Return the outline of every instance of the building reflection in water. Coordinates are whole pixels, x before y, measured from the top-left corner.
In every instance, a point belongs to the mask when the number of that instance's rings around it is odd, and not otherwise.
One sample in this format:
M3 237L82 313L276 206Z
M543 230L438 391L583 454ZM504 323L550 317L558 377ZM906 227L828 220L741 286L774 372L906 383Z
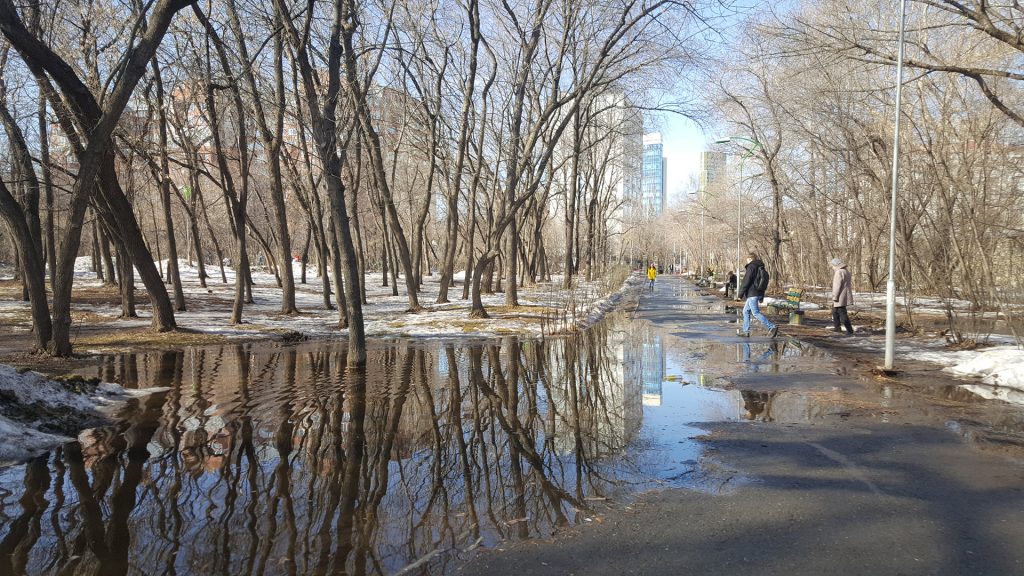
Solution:
M557 527L578 521L590 498L619 497L655 476L637 451L624 449L636 439L641 426L643 389L656 378L633 378L624 334L600 326L572 338L542 341L505 340L480 344L379 345L371 351L365 372L347 373L345 344L308 343L296 346L236 346L111 357L95 375L130 386L166 386L169 390L143 400L117 427L97 429L29 464L0 470L0 573L61 574L191 573L200 574L259 574L393 573L422 558L431 557L414 574L445 574L453 557L476 544L548 535ZM648 355L658 370L664 374L663 353Z
M650 335L649 339L641 347L640 359L641 373L640 378L643 389L643 405L653 407L662 405L662 388L666 373L666 363L665 352L662 335L656 333Z
M110 357L93 375L129 386L168 387L127 412L119 426L93 430L50 454L24 465L0 469L0 574L390 574L423 559L412 574L444 574L467 549L504 540L548 536L559 526L579 522L592 499L617 498L685 475L700 449L683 441L699 433L689 422L746 419L780 423L815 420L847 409L844 398L794 392L732 389L724 377L707 375L705 368L731 365L742 371L789 371L779 360L815 353L785 344L737 345L673 340L647 326L632 324L625 331L608 322L573 337L540 341L512 339L478 343L376 344L364 372L348 372L344 343L307 343L294 346L241 345ZM665 383L669 370L680 380Z

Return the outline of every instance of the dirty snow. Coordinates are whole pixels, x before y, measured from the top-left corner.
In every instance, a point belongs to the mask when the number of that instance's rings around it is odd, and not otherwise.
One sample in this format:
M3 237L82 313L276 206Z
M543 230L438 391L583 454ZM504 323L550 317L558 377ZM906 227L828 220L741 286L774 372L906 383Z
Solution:
M961 385L960 387L973 393L983 398L991 400L999 400L1010 403L1024 406L1024 390L1019 389L993 386L970 384L972 385Z
M992 338L1003 345L973 350L950 350L944 338L901 338L896 341L895 350L897 360L928 362L942 367L943 371L965 379L975 380L970 384L961 386L988 399L999 399L1017 403L1024 398L1024 350L1013 344L1011 338ZM846 341L845 345L876 353L881 359L884 349L884 338L857 338Z
M467 272L459 271L453 275L457 285L449 290L449 303L437 304L440 275L425 276L418 300L425 310L419 313L409 313L403 275L398 277L398 296L392 294L392 286L384 286L381 271L374 271L365 275L368 304L363 307L365 330L368 337L483 337L509 335L536 336L585 328L595 322L622 300L626 292L640 285L636 274L616 291L606 295L600 281L578 282L572 290L562 289L560 277L552 276L551 281L519 288L519 309L507 310L503 293L483 294L481 300L492 317L484 321L468 318L469 301L461 299ZM326 309L323 303L322 284L313 265L307 266L307 284L300 284L301 267L293 262L293 270L296 281L296 304L301 314L285 315L280 313L280 290L273 272L265 267L252 268L254 303L244 305L242 325L228 325L234 293L235 271L225 265L226 284L222 280L217 264L206 264L207 288L200 286L198 267L183 259L178 260L188 311L175 314L178 326L208 334L247 339L272 336L276 332L291 332L314 338L345 336L348 330L338 329L339 311ZM89 313L89 322L108 321L125 328L143 328L149 325L150 306L140 303L137 307L140 319L121 319L119 297L112 290L109 303L75 305L74 312ZM80 257L76 262L76 287L97 287L101 285L92 271L90 257ZM0 321L5 314L15 315L29 308L26 302L0 302ZM167 260L157 261L158 270L167 271ZM137 279L138 290L143 288Z
M0 365L0 391L14 407L27 409L29 413L34 410L56 410L69 415L71 421L93 422L104 421L124 405L129 398L145 396L160 389L136 390L126 390L114 384L104 383L98 385L88 393L77 393L70 391L67 387L36 372L20 372L9 366ZM71 440L68 436L44 431L46 417L41 415L38 420L30 421L26 418L13 419L0 415L0 465L27 459L42 453L55 446Z
M821 306L813 302L801 301L800 305L800 309L806 311L820 310ZM763 306L767 306L776 302L785 302L788 300L784 297L780 298L765 296L762 303L759 305Z
M954 311L961 312L969 312L973 307L970 301L955 299L946 300L936 297L914 296L909 299L909 303L914 313L931 316L940 316L945 315L947 302ZM887 294L883 292L865 292L855 291L854 296L854 304L848 307L852 311L885 311L887 304ZM804 293L807 298L813 298L828 302L831 298L831 287L808 286ZM902 310L908 306L908 299L906 295L897 294L895 300L898 309Z
M1024 350L1013 346L1001 346L997 347L970 351L955 351L951 352L923 351L915 357L918 359L946 366L944 370L959 376L980 378L985 384L1024 391Z

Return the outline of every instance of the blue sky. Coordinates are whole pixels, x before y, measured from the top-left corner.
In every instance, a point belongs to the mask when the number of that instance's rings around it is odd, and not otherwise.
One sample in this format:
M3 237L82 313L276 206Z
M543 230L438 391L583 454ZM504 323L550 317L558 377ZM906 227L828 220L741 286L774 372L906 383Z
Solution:
M675 204L688 189L691 177L699 175L701 152L716 138L727 135L713 132L714 127L706 136L701 127L691 120L678 114L667 113L649 120L650 131L660 131L663 137L663 148L666 159L666 192L668 205ZM707 13L715 31L707 47L729 51L729 44L734 41L734 36L742 31L744 23L759 9L765 9L767 5L759 0L727 0L719 4L720 11ZM699 83L691 77L682 80L675 88L677 94L668 94L666 100L696 103L702 102L701 94L689 94ZM797 0L775 0L770 7L773 12L784 13L797 6Z
M671 114L661 120L661 131L663 139L663 153L666 159L666 187L667 201L670 206L676 203L681 196L686 193L691 177L699 174L700 166L700 156L705 146L705 137L701 129L692 121L679 115Z
M663 153L666 159L665 190L669 206L673 205L687 192L691 176L696 176L700 171L700 153L705 147L705 135L693 121L676 114L668 114L658 118L648 130L662 133Z

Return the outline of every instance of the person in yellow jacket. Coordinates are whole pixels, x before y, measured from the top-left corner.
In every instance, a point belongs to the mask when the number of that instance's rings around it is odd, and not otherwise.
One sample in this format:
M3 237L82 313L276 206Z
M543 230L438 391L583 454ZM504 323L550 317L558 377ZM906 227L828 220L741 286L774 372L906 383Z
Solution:
M649 287L652 292L654 287L655 280L657 276L657 271L656 267L652 264L650 264L647 270L647 277L649 281Z

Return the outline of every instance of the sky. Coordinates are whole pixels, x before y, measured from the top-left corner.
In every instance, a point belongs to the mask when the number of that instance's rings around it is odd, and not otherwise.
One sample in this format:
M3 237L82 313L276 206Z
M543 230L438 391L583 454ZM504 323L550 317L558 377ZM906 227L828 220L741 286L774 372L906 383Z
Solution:
M667 202L669 206L676 204L682 196L686 194L692 176L698 176L700 169L700 156L705 147L705 137L701 128L689 119L675 114L661 119L660 131L663 138L663 153L666 159L666 188ZM712 134L708 139L714 139Z
M663 148L666 159L666 184L667 204L671 206L678 203L680 198L686 194L690 185L691 177L699 176L701 153L715 139L729 135L713 132L714 128L709 128L709 133L705 134L700 126L691 120L678 114L665 113L647 123L652 126L647 132L661 132L663 139ZM762 0L733 0L722 4L724 10L713 19L716 41L712 45L722 48L727 48L731 39L742 31L744 24L753 11L764 6ZM773 0L773 11L782 12L791 10L799 0ZM692 94L670 94L666 100L696 102L701 100L700 95ZM675 90L687 93L694 89L694 84L681 83ZM724 148L716 148L722 151L729 152Z

